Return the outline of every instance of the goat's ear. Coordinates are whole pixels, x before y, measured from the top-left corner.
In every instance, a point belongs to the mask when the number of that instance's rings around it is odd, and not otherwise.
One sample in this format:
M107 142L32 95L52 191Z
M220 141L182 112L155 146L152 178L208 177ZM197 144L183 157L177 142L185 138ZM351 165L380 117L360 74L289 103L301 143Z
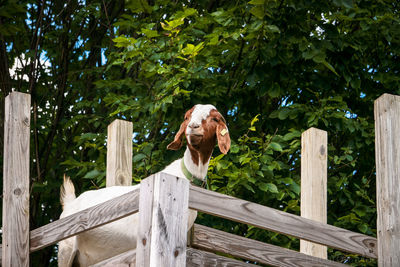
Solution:
M182 139L186 129L187 124L185 120L181 125L179 130L176 134L173 142L170 143L167 147L167 149L172 150L179 150L182 146Z
M226 124L221 121L220 121L217 127L217 131L216 133L218 142L219 150L220 148L221 153L225 154L229 151L231 143L229 132L227 127Z

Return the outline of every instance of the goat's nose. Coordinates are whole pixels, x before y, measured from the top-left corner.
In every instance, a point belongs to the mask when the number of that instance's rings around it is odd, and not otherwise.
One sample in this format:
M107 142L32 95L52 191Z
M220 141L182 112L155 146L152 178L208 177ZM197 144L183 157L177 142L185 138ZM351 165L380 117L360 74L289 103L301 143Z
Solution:
M193 123L189 124L189 127L193 129L196 129L200 127L200 125L196 123Z

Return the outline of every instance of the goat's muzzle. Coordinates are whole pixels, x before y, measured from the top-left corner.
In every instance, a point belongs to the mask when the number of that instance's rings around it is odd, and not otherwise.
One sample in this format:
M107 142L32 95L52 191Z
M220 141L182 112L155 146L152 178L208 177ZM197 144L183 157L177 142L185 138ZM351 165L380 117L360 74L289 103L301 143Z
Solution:
M188 136L189 142L190 144L195 147L199 145L202 141L203 137L203 135L197 134L191 134Z

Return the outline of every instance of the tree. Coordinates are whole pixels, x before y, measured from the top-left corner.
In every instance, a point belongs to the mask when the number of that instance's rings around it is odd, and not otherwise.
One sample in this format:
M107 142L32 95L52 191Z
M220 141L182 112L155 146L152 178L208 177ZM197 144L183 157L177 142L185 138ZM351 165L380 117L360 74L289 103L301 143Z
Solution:
M76 153L87 162L97 159L100 166L105 159L98 159L95 152L89 152L76 143L76 139L88 132L101 132L97 129L105 129L108 121L106 108L98 100L102 98L102 93L95 88L94 81L100 79L105 63L104 54L108 48L112 49L113 28L112 24L124 11L124 1L113 1L109 3L104 1L70 1L66 3L55 1L2 1L0 10L0 43L1 103L4 103L4 97L12 90L28 92L32 95L31 184L31 230L58 218L61 209L57 199L62 176L67 170L63 162ZM47 266L53 262L54 248L49 248L33 255L32 266ZM83 182L77 184L77 188L84 190ZM1 130L1 142L3 142L3 131ZM4 106L2 105L2 119Z
M328 189L329 196L328 223L374 236L376 230L373 101L384 92L399 94L399 48L400 34L398 4L392 1L353 1L349 0L315 1L254 0L250 1L153 1L132 0L107 3L103 1L71 1L66 4L38 1L4 2L2 9L0 31L2 101L11 88L31 93L33 99L32 142L32 228L57 218L60 211L57 193L64 172L71 176L80 191L105 185L105 155L106 125L117 117L134 122L134 182L159 170L182 153L166 151L165 147L179 128L183 112L197 102L215 104L227 119L233 143L230 154L223 156L216 153L210 164L209 183L213 190L297 214L299 213L300 133L310 127L317 127L328 131L329 154ZM298 248L298 240L201 214L198 220L206 225L291 248ZM374 261L331 250L329 258L357 265L375 265ZM11 77L7 72L16 57L26 66L18 70L19 78ZM51 249L42 260L50 265Z

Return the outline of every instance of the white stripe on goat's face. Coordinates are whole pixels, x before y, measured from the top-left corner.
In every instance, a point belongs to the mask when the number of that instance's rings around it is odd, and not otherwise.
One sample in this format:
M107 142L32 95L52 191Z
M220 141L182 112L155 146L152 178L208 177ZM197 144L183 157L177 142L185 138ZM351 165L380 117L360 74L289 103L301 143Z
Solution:
M211 110L216 110L216 109L213 105L207 104L208 105L197 104L199 105L195 105L195 107L191 115L191 118L188 124L186 131L187 134L190 134L190 128L196 128L201 126L202 125L202 121L207 119L207 118L210 114Z

